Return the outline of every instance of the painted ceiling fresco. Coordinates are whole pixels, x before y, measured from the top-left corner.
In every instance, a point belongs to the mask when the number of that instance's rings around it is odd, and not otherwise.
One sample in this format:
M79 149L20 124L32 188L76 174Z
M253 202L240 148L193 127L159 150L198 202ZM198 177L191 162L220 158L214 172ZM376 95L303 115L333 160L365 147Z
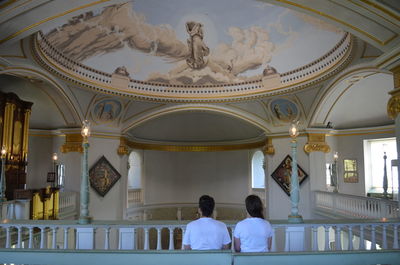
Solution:
M68 57L89 67L110 73L114 73L117 68L122 69L133 79L154 82L176 84L193 84L197 85L240 82L261 79L264 70L273 67L280 73L292 70L309 63L327 53L344 35L340 30L317 19L280 7L257 1L241 0L206 0L202 1L190 0L138 0L86 13L67 21L59 27L45 33L48 40Z

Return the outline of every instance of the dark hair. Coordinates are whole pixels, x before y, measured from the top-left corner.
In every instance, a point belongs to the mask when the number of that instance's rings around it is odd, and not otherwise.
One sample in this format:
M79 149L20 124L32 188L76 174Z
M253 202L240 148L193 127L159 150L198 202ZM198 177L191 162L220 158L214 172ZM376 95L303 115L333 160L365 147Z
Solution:
M210 196L206 195L204 195L200 197L199 202L199 207L201 211L203 216L208 217L209 217L212 215L215 205L214 199Z
M245 200L246 207L247 211L251 217L256 217L264 219L263 210L263 205L261 199L256 195L249 195Z

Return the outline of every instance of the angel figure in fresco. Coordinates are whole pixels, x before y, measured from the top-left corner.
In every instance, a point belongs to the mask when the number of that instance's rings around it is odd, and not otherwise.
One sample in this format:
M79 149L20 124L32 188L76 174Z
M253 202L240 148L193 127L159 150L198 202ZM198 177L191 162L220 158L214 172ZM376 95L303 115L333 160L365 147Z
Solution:
M186 28L188 33L190 37L187 41L189 50L189 55L186 61L189 66L193 69L199 69L203 67L206 63L204 59L205 56L209 55L209 49L203 41L203 25L198 22L190 21L186 23Z

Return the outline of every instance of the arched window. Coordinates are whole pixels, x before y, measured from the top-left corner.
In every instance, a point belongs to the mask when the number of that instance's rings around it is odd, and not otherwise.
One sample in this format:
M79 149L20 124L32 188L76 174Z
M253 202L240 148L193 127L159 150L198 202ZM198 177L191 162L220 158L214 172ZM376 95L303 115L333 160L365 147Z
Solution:
M252 188L254 189L258 188L263 189L265 188L265 179L263 165L264 159L264 155L261 151L257 151L253 154L252 159L252 164L251 162L252 168Z
M141 188L142 168L142 156L140 152L138 151L132 151L129 156L129 160L128 161L129 165L128 176L128 189L139 189Z

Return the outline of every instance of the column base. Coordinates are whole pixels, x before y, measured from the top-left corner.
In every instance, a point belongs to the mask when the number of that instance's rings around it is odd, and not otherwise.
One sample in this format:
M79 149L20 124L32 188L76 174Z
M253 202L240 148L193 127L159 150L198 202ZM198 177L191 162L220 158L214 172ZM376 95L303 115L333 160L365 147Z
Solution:
M291 215L289 215L288 218L288 222L291 223L302 223L304 222L302 216L300 215L295 215L297 216Z
M80 224L89 224L91 222L92 218L88 216L80 216L78 222Z

